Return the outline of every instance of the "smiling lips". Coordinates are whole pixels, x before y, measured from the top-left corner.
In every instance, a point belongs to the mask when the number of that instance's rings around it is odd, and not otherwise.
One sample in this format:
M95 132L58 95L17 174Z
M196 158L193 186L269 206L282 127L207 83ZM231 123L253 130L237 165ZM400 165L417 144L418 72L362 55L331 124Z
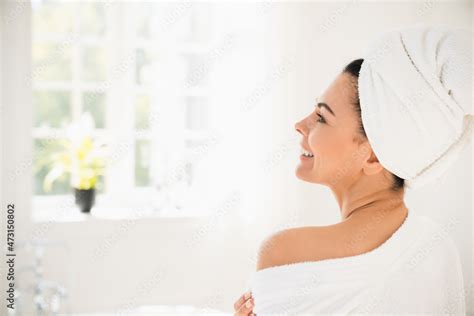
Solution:
M313 153L310 152L303 148L301 148L301 152L302 156L309 158L310 158L314 157Z

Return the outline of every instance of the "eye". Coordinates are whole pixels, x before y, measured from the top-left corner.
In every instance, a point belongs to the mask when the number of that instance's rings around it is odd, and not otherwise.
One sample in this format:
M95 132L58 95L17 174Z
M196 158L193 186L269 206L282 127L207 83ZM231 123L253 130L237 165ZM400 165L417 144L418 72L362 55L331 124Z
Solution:
M326 123L325 119L320 114L316 113L316 114L318 118L316 121L320 123L324 123L322 124Z

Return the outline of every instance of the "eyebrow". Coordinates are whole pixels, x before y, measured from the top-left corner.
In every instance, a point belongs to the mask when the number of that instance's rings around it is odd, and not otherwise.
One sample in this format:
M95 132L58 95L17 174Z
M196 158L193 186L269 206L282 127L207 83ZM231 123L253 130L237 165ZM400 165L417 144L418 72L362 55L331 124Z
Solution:
M319 102L315 105L320 108L324 107L334 116L336 116L332 110L327 104L322 102Z

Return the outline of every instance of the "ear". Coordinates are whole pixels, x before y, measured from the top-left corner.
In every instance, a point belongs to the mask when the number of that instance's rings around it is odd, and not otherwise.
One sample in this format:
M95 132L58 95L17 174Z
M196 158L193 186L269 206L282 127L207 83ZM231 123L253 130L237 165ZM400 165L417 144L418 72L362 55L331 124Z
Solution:
M367 153L367 154L364 159L362 168L364 173L367 175L373 175L383 171L385 169L384 168L380 163L377 157L370 146L371 145L367 145L369 146Z

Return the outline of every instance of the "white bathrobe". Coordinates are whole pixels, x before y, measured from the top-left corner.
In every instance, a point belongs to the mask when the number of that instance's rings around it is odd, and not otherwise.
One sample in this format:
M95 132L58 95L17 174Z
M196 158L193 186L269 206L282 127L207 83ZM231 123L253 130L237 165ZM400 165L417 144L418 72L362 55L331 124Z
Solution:
M455 222L450 222L442 225L424 216L413 214L410 209L404 222L388 240L375 249L361 255L310 262L305 262L267 268L254 272L248 281L248 287L252 291L255 303L254 312L257 316L274 315L378 315L382 313L395 315L412 314L441 315L439 314L465 315L465 296L462 271L458 251L449 234Z

